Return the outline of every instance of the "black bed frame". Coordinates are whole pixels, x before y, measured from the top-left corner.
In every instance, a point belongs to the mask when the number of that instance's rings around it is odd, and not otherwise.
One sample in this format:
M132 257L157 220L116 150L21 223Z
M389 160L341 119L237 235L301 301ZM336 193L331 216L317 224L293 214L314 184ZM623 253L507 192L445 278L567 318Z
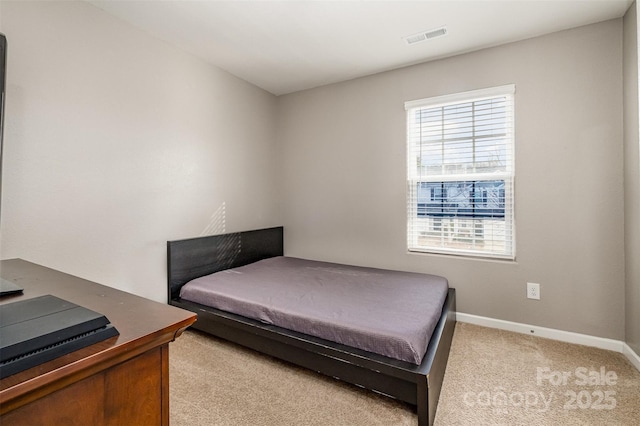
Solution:
M267 324L213 308L183 300L179 296L180 288L190 280L219 271L252 263L262 259L283 255L283 227L272 228L210 236L168 242L168 303L199 314L197 320L192 327L210 334L309 369L398 399L416 406L419 426L432 425L442 384L456 321L455 289L450 289L443 308L443 312L429 343L425 357L420 365L397 360Z

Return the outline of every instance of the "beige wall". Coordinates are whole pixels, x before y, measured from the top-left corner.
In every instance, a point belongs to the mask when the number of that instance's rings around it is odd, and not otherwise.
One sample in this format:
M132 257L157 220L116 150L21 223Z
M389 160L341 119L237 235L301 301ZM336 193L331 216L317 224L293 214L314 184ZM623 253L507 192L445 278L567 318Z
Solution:
M0 31L6 34L9 43L7 104L6 102L0 258L19 257L158 300L166 300L166 240L280 224L275 178L275 129L276 97L144 33L84 2L1 2Z
M280 177L284 200L285 247L288 255L382 267L434 273L446 276L458 292L458 307L460 312L623 340L625 329L624 235L622 113L622 18L555 34L284 96L278 99L278 141L284 162ZM406 253L405 143L404 101L512 83L516 84L516 208L517 262L504 262ZM526 300L525 289L527 281L541 283L541 301Z
M458 289L458 305L461 312L619 339L625 336L624 232L635 226L629 219L634 186L623 195L622 20L616 20L277 98L143 33L82 2L0 2L0 29L10 42L3 178L0 258L21 257L158 300L164 300L165 240L190 236L285 224L287 255L442 274ZM443 256L406 254L405 236L405 122L404 101L511 83L516 83L517 262L500 262ZM626 340L638 351L638 280L626 280ZM525 299L526 281L541 282L541 302Z
M625 239L626 305L625 309L626 317L626 342L636 353L640 354L640 187L640 155L638 91L638 23L637 4L635 2L624 17L624 133L625 209Z

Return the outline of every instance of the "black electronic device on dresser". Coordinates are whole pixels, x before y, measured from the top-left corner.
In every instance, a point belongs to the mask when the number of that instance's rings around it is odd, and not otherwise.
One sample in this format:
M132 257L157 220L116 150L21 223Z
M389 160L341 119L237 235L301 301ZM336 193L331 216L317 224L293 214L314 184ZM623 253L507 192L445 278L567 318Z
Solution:
M9 376L119 334L106 317L99 313L51 295L45 295L27 299L20 299L14 302L0 305L0 379Z

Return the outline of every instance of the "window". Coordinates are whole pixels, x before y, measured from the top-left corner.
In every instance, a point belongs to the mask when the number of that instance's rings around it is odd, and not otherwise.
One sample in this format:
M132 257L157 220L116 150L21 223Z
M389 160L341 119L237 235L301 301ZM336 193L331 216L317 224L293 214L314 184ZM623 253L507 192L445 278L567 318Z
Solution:
M515 85L494 88L406 102L407 117L408 173L408 219L407 234L409 251L441 253L515 259L514 206L514 134L513 99Z

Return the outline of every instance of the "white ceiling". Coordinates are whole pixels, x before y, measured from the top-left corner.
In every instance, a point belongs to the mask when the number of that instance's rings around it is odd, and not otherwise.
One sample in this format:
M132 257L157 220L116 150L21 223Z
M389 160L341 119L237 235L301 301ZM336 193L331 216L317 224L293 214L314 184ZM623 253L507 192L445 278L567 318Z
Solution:
M497 0L347 1L290 1L138 0L86 0L99 8L274 94L279 95L346 80L423 62L623 16L633 0ZM412 45L405 44L403 37L443 26L449 30L446 36Z

